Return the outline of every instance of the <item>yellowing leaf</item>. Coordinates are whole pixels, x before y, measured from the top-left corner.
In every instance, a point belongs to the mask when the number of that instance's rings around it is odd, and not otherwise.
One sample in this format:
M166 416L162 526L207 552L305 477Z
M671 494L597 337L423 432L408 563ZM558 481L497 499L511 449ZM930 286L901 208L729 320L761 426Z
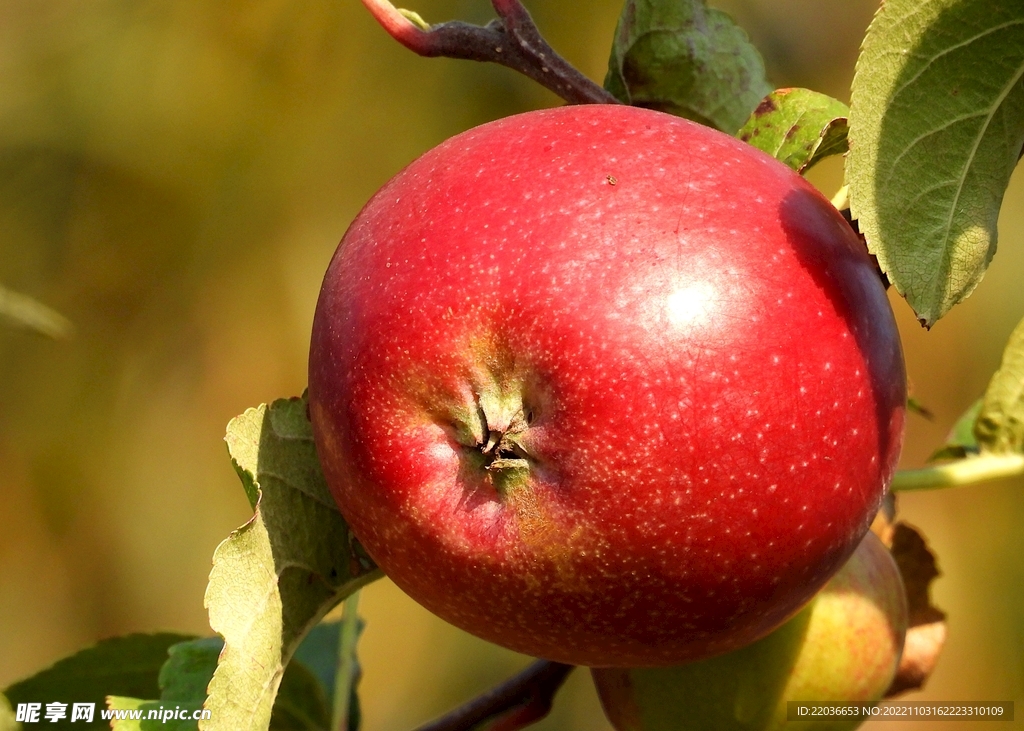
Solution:
M767 153L801 174L827 156L846 153L847 148L847 121L849 110L844 103L822 94L806 89L779 89L766 96L737 134L739 138Z
M230 422L226 439L232 459L255 506L253 518L217 547L206 597L211 625L225 640L205 707L212 711L211 719L199 723L203 731L266 731L284 669L303 637L328 611L353 592L382 575L360 549L331 497L318 464L307 414L305 398L282 400L247 411Z
M1024 320L1013 331L1006 346L1000 367L993 376L987 388L974 424L973 434L982 451L998 453L1024 453Z

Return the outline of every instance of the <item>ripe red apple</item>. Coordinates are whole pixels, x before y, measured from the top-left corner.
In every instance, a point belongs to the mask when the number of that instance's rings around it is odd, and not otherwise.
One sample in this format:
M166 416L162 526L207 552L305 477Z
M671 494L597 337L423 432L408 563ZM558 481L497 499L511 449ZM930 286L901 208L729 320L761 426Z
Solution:
M851 558L802 612L763 639L738 650L706 660L670 668L593 669L593 677L608 718L617 731L777 731L802 728L808 731L838 731L855 728L861 722L847 718L804 718L796 722L787 722L787 701L852 702L876 703L890 686L898 668L908 621L907 599L899 571L888 550L874 534L869 532Z
M393 581L433 613L479 636L530 655L594 666L670 665L735 649L767 634L800 609L847 559L866 531L896 464L904 420L905 378L899 338L883 286L860 241L828 201L788 168L735 139L669 115L623 106L583 106L547 110L506 118L454 137L414 162L380 190L355 219L329 266L315 316L309 364L309 400L317 448L331 490L356 536Z

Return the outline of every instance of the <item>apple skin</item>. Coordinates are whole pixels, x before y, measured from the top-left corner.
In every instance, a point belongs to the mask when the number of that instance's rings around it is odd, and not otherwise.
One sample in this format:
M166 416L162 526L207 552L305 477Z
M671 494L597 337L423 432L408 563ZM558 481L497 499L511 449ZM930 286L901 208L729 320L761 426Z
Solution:
M874 534L869 532L851 558L802 611L768 636L744 648L706 660L670 668L593 669L592 674L605 712L616 731L780 731L791 728L809 731L841 731L858 727L859 721L840 718L787 721L787 701L849 701L871 703L879 701L896 676L908 622L907 596L897 567L888 550Z
M315 314L309 362L309 403L317 450L331 491L354 533L389 577L423 606L470 633L529 655L594 667L671 665L736 649L765 635L798 611L848 558L867 530L896 465L904 430L905 376L900 341L883 286L861 242L827 200L788 168L734 138L669 115L626 106L592 105L539 111L503 119L458 135L416 160L381 189L352 223L328 268Z

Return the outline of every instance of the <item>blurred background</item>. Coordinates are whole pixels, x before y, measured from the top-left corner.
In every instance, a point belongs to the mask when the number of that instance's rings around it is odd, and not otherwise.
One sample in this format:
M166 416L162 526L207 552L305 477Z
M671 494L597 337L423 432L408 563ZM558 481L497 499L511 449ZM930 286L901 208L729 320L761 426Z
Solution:
M209 634L202 597L215 545L251 514L221 440L227 421L246 407L303 391L309 327L323 271L341 235L364 201L404 164L449 136L497 117L559 103L552 95L506 69L473 63L418 58L387 37L356 0L89 0L0 0L0 285L31 295L74 321L74 338L56 341L0 323L0 688L107 635L162 629ZM926 532L944 574L935 586L936 603L949 612L950 639L936 673L920 700L1015 700L1024 708L1024 479L902 497L901 516ZM903 465L920 466L964 409L982 393L1011 330L1024 313L1024 183L1018 174L1005 199L996 264L971 299L926 333L903 302L895 300L915 396L935 413L934 421L911 417ZM361 607L369 623L361 646L365 731L407 730L517 670L529 660L468 637L422 611L386 580L365 590ZM808 86L847 100L858 44L877 4L872 0L732 0L718 4L739 20L763 51L775 86ZM594 79L601 81L621 0L527 2L551 44ZM585 673L576 673L541 729L607 729ZM418 0L415 8L431 23L454 18L484 23L491 15L487 0ZM828 196L840 185L841 161L831 160L810 176Z

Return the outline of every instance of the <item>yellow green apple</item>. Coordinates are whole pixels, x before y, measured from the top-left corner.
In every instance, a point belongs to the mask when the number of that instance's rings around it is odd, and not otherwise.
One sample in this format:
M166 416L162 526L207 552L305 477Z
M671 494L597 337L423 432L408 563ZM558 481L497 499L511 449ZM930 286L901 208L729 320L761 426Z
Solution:
M617 731L775 731L792 728L802 731L840 731L856 727L859 721L839 718L787 722L787 701L852 701L872 703L880 699L892 682L898 666L907 625L906 597L900 574L888 550L873 533L868 533L851 558L802 611L768 636L744 648L709 659L668 668L592 669L593 677L606 714Z

